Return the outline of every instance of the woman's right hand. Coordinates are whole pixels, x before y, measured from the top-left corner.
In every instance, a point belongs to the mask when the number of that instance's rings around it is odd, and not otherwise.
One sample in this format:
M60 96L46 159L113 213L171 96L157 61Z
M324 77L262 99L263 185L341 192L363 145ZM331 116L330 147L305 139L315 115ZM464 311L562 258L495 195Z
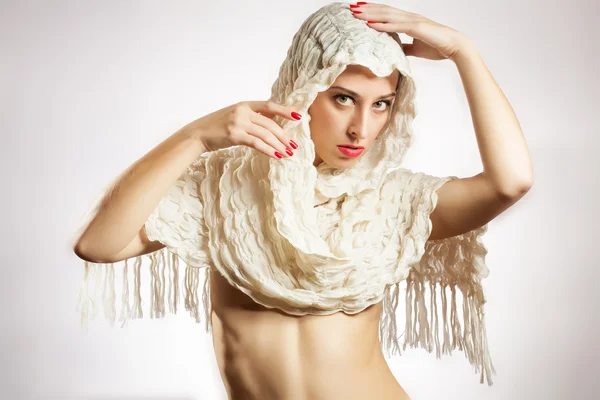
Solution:
M194 121L185 126L182 130L184 134L200 140L208 152L236 145L245 145L253 148L273 158L280 158L293 155L292 149L297 149L297 145L279 125L271 118L276 115L292 120L297 120L301 118L300 114L289 108L271 101L244 101L213 112Z

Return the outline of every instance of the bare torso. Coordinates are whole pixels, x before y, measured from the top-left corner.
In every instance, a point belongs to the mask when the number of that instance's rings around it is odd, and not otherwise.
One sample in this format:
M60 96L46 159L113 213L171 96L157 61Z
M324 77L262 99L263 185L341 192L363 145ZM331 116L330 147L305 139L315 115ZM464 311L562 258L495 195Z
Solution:
M217 271L211 270L210 282L211 288L213 341L218 367L230 400L331 400L335 399L358 400L374 399L383 400L409 400L408 396L394 377L380 349L378 333L382 304L378 303L355 315L350 315L340 312L326 316L295 316L286 314L276 309L268 309L256 303L249 297L229 284Z

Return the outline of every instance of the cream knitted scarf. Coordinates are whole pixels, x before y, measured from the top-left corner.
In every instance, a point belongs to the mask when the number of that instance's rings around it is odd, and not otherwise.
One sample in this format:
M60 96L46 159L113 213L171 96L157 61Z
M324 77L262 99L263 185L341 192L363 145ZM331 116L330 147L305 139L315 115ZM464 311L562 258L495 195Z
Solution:
M300 122L274 118L300 146L293 157L276 160L246 146L236 146L203 154L187 169L160 202L144 226L149 238L165 244L165 249L151 254L151 317L162 317L165 313L165 289L168 284L169 312L177 312L180 260L185 264L186 307L199 323L198 302L199 271L218 270L229 283L265 307L276 308L292 315L345 313L353 315L382 300L384 309L380 323L381 346L389 355L400 351L396 317L400 282L406 281L406 321L403 347L421 347L430 352L435 348L437 357L459 348L490 386L494 370L487 346L481 280L489 274L484 260L488 250L480 240L488 226L452 238L428 241L432 226L429 217L437 202L436 190L455 176L438 178L399 167L405 153L412 143L415 85L397 34L380 33L353 17L347 3L331 3L309 16L295 35L272 89L271 101L294 107L305 116ZM397 69L402 75L391 118L373 146L349 169L337 170L324 163L314 168L315 151L310 135L308 109L319 92L326 90L350 63L366 66L378 76L387 76ZM107 319L115 323L114 265L87 264L78 304L83 323L95 315L100 294ZM120 322L142 317L140 286L141 257L136 257L134 268L134 305L129 304L128 259L123 270ZM205 273L203 300L207 333L210 329L210 301L208 277ZM462 294L462 326L457 309L457 287ZM442 304L442 328L438 323L438 297ZM425 299L427 286L430 295L429 308ZM452 299L446 299L449 287ZM440 345L440 329L444 339Z

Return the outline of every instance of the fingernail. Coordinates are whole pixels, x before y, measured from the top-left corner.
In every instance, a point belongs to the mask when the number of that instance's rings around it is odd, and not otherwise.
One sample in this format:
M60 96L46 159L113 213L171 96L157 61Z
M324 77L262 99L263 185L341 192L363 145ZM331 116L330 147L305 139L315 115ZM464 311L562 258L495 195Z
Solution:
M363 5L367 4L367 2L357 2L357 5Z
M286 148L286 152L289 156L293 156L293 152L291 150L287 149Z
M292 111L291 116L297 120L300 120L301 119L301 115L299 113L293 112Z
M356 8L360 7L360 5L350 5L350 8Z
M353 13L358 14L362 14L362 12L360 11L354 11L353 9Z
M275 153L274 153L277 158L281 159L283 156L282 154L276 151Z
M290 145L293 149L297 149L298 147L298 145L292 140L291 139L289 143Z
M375 23L375 21L366 21L369 23Z

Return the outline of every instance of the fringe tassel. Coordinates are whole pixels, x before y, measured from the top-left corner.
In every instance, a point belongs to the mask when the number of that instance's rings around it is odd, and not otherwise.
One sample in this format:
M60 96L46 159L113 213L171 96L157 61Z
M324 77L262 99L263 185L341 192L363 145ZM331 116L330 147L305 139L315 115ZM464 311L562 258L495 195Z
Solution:
M395 284L390 287L386 288L383 301L383 312L380 320L379 333L380 342L383 348L382 350L391 358L391 354L400 353L400 347L398 341L396 320L395 316L398 303L399 293L399 284ZM391 289L395 290L390 294Z
M454 348L463 351L476 372L481 372L480 383L486 380L489 386L493 385L492 374L496 374L489 352L483 306L485 301L482 292L475 284L461 285L463 326L458 316L456 284L439 284L439 292L442 303L442 322L443 340L440 344L436 283L422 279L415 279L411 273L406 280L406 312L405 339L402 349L420 347L431 353L435 347L437 358L441 358L441 354L451 355ZM116 317L116 305L114 264L105 264L85 262L84 277L79 291L76 310L80 312L82 331L87 332L88 322L96 317L101 304L106 319L113 328ZM167 313L176 314L179 301L179 257L165 249L150 254L150 318L163 318ZM205 272L202 299L206 332L212 333L210 294L210 269L191 267L185 265L184 281L185 308L197 323L201 322L198 292L200 281L200 269ZM383 300L383 308L379 329L382 350L390 357L395 353L402 354L397 333L396 314L399 297L399 282L386 288ZM125 260L121 277L122 285L121 306L119 318L123 328L129 320L143 318L141 290L141 278L142 256L134 257L133 274L133 305L130 306L129 273L129 260ZM430 284L429 308L425 299L426 282ZM451 293L451 303L449 319L448 312L447 286ZM165 310L165 291L169 308Z
M461 291L463 298L463 330L457 311L457 302L456 285L437 284L433 282L415 279L410 274L406 281L406 311L405 340L401 349L421 347L431 353L435 347L436 358L440 359L442 354L452 355L452 350L457 349L464 352L466 357L474 368L476 373L480 372L480 383L487 381L488 387L493 385L492 374L496 374L489 352L483 306L484 302L482 293L469 287L463 287ZM400 282L386 288L383 301L383 310L379 330L382 350L389 357L394 354L401 354L398 340L396 322L396 310L398 302ZM442 323L443 339L440 343L437 299L438 295L438 288L442 303ZM450 315L448 319L448 312L446 292L448 286L452 295ZM429 283L430 295L428 308L426 304L425 297L426 283Z
M105 318L113 328L116 318L116 304L114 263L107 264L101 263L92 263L86 261L84 275L78 294L76 310L80 313L82 330L87 333L89 321L96 317L101 304ZM179 276L179 258L176 254L169 252L166 247L161 250L148 254L150 258L150 319L163 318L168 314L177 314L180 295ZM212 326L210 316L212 310L210 302L210 268L197 268L185 265L185 308L197 323L201 322L198 297L198 290L200 282L200 270L204 271L204 282L202 298L206 333L212 333ZM121 276L122 287L120 312L118 320L123 328L129 320L143 318L143 303L141 293L141 271L143 256L134 257L133 274L133 304L130 306L129 272L129 259L124 260L124 264ZM165 305L165 296L168 301Z

